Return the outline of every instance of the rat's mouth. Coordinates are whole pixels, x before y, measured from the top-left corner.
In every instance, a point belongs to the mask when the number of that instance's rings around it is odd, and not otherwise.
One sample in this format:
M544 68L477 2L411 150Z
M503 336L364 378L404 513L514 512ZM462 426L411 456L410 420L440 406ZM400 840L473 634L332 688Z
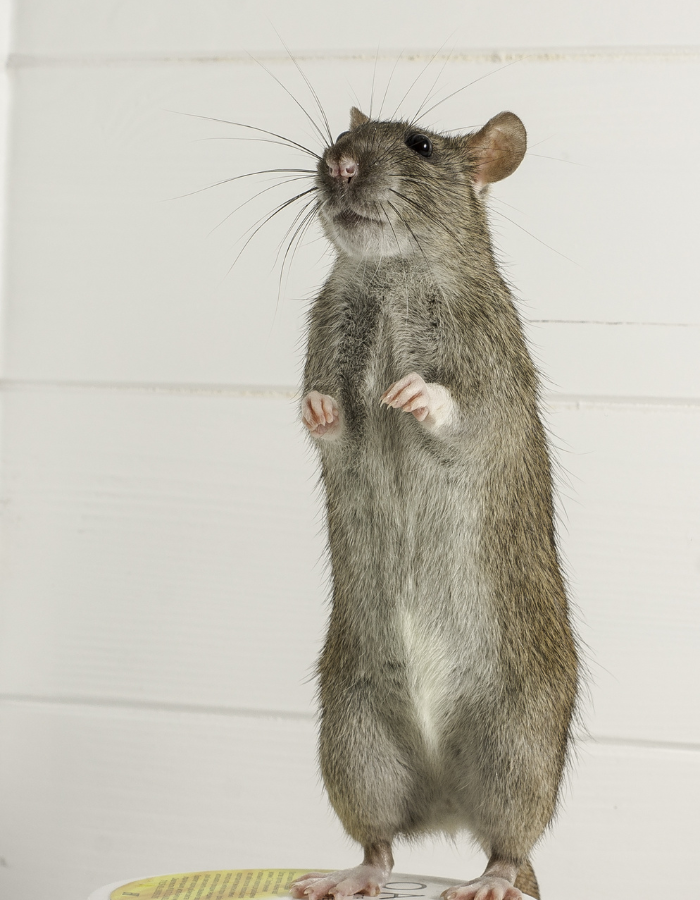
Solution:
M361 214L349 209L345 209L333 216L334 222L346 228L354 228L366 225L379 226L383 226L385 223L378 219Z

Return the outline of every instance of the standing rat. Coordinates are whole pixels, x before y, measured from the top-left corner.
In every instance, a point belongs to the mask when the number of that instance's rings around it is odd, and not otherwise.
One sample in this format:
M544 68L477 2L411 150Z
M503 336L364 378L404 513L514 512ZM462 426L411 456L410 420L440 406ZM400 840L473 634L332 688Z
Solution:
M514 172L526 152L526 132L518 116L502 111L476 133L455 137L422 130L408 121L375 121L353 108L350 128L325 150L315 175L320 221L337 254L331 273L310 311L301 418L319 451L325 495L332 580L332 610L319 668L321 770L329 798L347 833L364 847L364 863L350 870L305 875L293 884L293 897L318 900L329 894L340 900L356 893L377 895L391 873L393 839L467 829L487 854L489 862L482 876L445 891L445 900L521 900L522 892L540 898L529 855L553 816L566 759L578 682L577 654L555 539L550 458L538 407L538 379L511 295L494 259L484 204L488 185Z

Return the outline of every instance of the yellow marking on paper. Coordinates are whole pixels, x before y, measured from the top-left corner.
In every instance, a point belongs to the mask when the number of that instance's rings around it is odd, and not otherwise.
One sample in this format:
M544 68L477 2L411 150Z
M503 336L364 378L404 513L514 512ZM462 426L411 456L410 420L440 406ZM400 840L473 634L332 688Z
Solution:
M115 889L110 896L110 900L131 900L135 898L142 900L265 900L269 898L286 897L293 881L310 871L328 871L309 869L252 869L248 870L217 870L157 876L134 882Z

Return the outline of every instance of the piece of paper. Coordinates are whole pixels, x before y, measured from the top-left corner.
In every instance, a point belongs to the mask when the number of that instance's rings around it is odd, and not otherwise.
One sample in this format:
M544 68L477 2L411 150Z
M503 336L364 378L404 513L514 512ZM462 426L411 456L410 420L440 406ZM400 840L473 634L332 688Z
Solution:
M289 896L289 888L295 879L311 871L328 871L321 869L290 869L220 870L157 876L133 882L111 891L110 900L130 900L135 897L141 900L268 900L272 898ZM397 874L393 874L381 894L379 900L437 900L443 890L455 882L449 880Z

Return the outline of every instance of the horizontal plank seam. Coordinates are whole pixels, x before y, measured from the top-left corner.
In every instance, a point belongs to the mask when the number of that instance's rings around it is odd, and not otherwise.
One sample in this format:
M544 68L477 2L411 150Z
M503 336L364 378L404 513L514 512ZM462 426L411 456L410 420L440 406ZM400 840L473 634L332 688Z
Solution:
M253 708L177 703L162 701L142 701L131 699L72 696L49 696L5 693L0 695L0 703L10 703L40 705L73 706L83 707L205 715L256 718L277 718L307 721L312 721L316 718L313 712L257 709Z
M700 742L668 741L658 741L650 739L635 739L631 738L608 736L592 735L587 738L583 738L581 742L601 745L621 747L676 750L683 751L700 752Z
M661 47L650 45L629 47L474 48L469 48L436 54L429 49L376 51L367 49L338 49L302 50L294 52L294 59L301 62L346 60L353 61L395 60L400 57L404 61L439 61L485 63L524 62L632 62L647 61L700 62L700 46ZM252 61L249 53L228 51L176 52L145 52L52 54L48 53L11 53L6 64L12 69L65 66L99 66L145 64L204 64L221 63L250 65ZM290 59L282 49L278 51L251 51L255 59L269 62L290 63Z
M231 397L251 397L267 399L293 399L299 396L298 388L288 385L197 384L193 383L124 382L56 380L0 379L0 390L14 391L29 390L67 390L143 392L150 393L221 395Z
M700 398L633 396L567 394L551 392L544 392L543 397L543 403L546 407L554 410L575 408L580 409L604 409L667 410L700 410Z
M590 325L601 326L620 326L643 327L682 328L689 328L700 329L700 323L642 321L610 320L583 320L553 319L549 318L547 319L526 319L524 324L558 324L582 326Z
M149 701L130 700L117 698L101 698L77 696L64 696L35 695L7 693L0 695L0 703L35 705L45 705L128 710L222 716L234 718L238 717L260 719L286 719L313 722L316 718L315 712L257 709L250 708ZM583 744L596 744L608 746L650 749L663 749L700 752L700 742L664 741L588 734L578 738L577 742Z
M0 379L0 390L5 392L41 390L62 391L99 391L147 393L193 396L199 395L272 400L297 400L300 395L298 389L293 386L217 384L127 382L107 382L13 379ZM546 391L543 398L545 405L553 409L577 407L584 408L601 408L700 409L700 398L685 397L568 394Z

